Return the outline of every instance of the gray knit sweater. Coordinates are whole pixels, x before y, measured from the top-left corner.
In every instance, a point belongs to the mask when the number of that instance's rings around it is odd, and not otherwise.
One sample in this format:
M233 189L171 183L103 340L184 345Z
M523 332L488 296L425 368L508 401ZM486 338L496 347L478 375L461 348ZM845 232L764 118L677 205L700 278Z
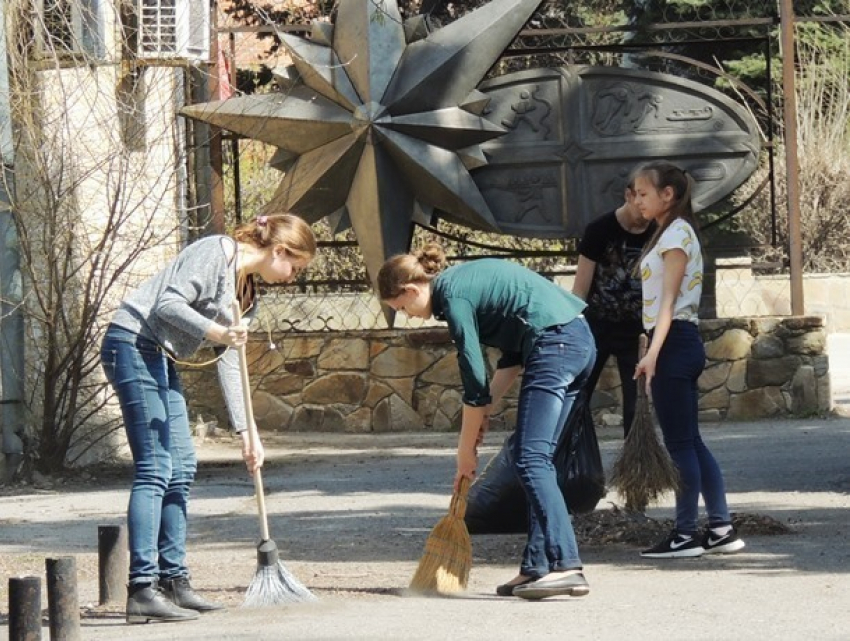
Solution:
M228 326L233 324L231 307L235 298L236 278L236 242L228 236L214 235L199 240L186 247L178 256L161 271L143 283L122 302L113 319L114 324L158 343L177 359L188 358L203 345L211 343L205 339L206 331L215 323ZM239 433L247 428L237 351L214 344L217 354L225 353L217 362L218 376L233 428ZM256 315L256 302L246 316L249 321ZM225 244L230 244L230 262L225 251Z

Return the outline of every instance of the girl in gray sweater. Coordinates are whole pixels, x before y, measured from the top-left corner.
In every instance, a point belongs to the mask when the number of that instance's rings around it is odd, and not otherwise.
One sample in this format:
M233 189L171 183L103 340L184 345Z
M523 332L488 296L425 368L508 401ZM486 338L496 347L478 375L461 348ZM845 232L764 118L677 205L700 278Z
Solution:
M232 303L237 300L243 317L249 320L256 314L258 291L254 280L258 277L268 283L291 282L316 254L316 243L311 228L301 218L287 214L262 216L235 229L233 236L211 235L188 246L167 266L136 289L122 303L104 337L100 360L119 401L135 468L127 518L130 558L127 612L128 623L197 619L198 613L222 607L203 599L191 588L186 560L186 517L188 497L197 466L183 391L174 362L191 355L206 343L216 345L218 374L232 425L242 438L242 455L250 473L262 466L264 455L260 442L252 449L243 403L237 351L228 349L246 344L248 327L232 315Z

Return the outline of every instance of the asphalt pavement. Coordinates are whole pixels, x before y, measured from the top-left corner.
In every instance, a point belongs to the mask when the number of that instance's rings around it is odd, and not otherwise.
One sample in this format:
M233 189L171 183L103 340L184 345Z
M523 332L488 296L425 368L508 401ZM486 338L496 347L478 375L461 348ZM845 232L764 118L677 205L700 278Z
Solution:
M451 478L456 435L392 435L286 434L268 449L280 458L266 472L273 532L284 531L291 544L284 551L288 566L320 596L318 602L256 609L237 607L179 624L125 625L120 614L82 617L82 639L89 641L127 639L164 640L426 640L479 641L570 638L602 640L850 639L850 418L836 417L704 425L703 434L724 470L730 507L734 512L760 515L788 527L788 534L742 533L748 546L737 555L671 560L642 560L637 547L623 544L585 546L580 550L592 593L582 598L566 597L535 602L494 596L493 588L515 574L516 554L483 554L482 550L515 550L521 540L510 538L512 547L473 537L476 559L467 593L451 598L425 598L404 592L430 524L446 509L447 483L433 484ZM93 492L27 492L0 497L0 555L48 556L92 546L79 542L104 515L119 513L126 500L126 488ZM197 558L224 559L232 544L249 548L251 535L230 536L253 525L248 482L201 474L194 493L190 553ZM850 406L850 336L830 337L835 407ZM236 448L203 445L199 450L203 464L239 461ZM232 582L244 590L245 580L223 566L218 575L207 566L198 576L207 587ZM601 450L607 468L622 445L615 428L602 428ZM647 512L655 519L672 518L672 497L668 497ZM81 603L91 599L97 584L90 570L81 579ZM598 509L609 509L619 498L609 493ZM0 614L0 639L8 638L8 621Z
M424 598L404 594L405 578L411 576L418 557L407 548L407 558L364 562L365 545L324 564L320 550L297 555L297 571L309 585L325 584L318 602L259 609L234 608L186 623L127 626L120 616L83 617L83 639L207 640L352 639L444 639L448 640L543 639L850 639L850 547L846 544L850 522L850 419L837 418L733 424L705 428L705 437L724 468L730 505L734 511L764 515L788 526L792 533L779 536L744 534L748 546L740 554L688 560L642 560L634 546L586 546L581 552L592 590L589 596L532 602L494 596L492 588L514 574L515 558L494 559L474 566L468 592L455 598ZM455 435L446 435L417 451L406 450L403 475L389 446L382 464L394 484L389 493L374 465L342 467L314 459L306 482L319 489L301 506L292 498L292 514L333 514L324 493L345 502L345 510L369 510L361 525L337 513L322 526L340 540L354 532L371 540L410 537L410 532L392 522L392 514L422 504L429 509L444 505L445 488L431 488L431 496L422 493L417 473L450 475ZM29 526L49 529L63 505L91 515L86 495L52 495L26 497L26 508L16 507ZM63 540L63 534L37 536L20 531L28 540L17 540L12 526L0 531L0 553L48 553ZM214 489L199 482L193 507L197 513L226 509ZM346 450L363 441L325 434L324 448ZM193 539L192 547L223 545L214 534L206 532ZM648 512L654 518L671 517L673 503L668 499ZM603 456L607 464L620 446L618 438L602 441ZM335 474L344 474L349 491L342 497L332 490ZM312 525L292 525L293 536L308 536ZM323 438L313 435L305 446L316 448ZM11 507L10 499L0 499L1 510ZM334 584L348 584L348 589L335 593ZM1 624L0 638L8 634L7 624ZM70 522L64 536L75 536ZM222 579L205 575L206 583ZM432 511L424 523L435 522ZM290 446L300 438L291 435Z

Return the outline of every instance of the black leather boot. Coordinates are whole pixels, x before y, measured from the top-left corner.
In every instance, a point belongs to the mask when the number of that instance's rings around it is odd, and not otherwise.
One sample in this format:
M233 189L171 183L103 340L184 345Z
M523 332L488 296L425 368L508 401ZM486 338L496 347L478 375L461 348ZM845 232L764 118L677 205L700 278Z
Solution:
M196 611L179 607L166 597L156 582L128 586L128 596L126 610L126 617L127 623L147 623L151 621L157 621L170 622L196 619L199 615Z
M223 609L225 606L208 601L199 595L191 586L188 577L177 577L173 579L161 579L160 582L163 592L168 599L181 608L185 608L200 612L209 612Z

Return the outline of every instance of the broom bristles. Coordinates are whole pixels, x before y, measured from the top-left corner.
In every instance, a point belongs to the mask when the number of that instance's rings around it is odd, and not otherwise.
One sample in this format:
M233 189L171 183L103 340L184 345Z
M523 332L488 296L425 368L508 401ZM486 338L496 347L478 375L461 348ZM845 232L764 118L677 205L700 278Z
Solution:
M425 542L424 551L409 587L413 591L423 593L450 594L460 592L467 588L472 561L472 547L469 532L464 518L466 510L466 497L469 487L469 479L463 477L460 482L459 490L452 497L449 513L438 522Z
M679 473L669 454L659 440L652 419L642 377L638 382L638 397L635 418L620 453L612 466L610 484L625 500L627 508L643 512L650 502L655 502L668 491L676 491L679 486Z
M426 541L423 555L410 584L410 589L419 592L445 594L460 592L467 588L472 559L471 540L464 519L451 515L447 515L441 519L434 528Z
M247 589L243 607L265 607L317 600L315 596L286 569L282 562L279 561L271 565L259 565Z

